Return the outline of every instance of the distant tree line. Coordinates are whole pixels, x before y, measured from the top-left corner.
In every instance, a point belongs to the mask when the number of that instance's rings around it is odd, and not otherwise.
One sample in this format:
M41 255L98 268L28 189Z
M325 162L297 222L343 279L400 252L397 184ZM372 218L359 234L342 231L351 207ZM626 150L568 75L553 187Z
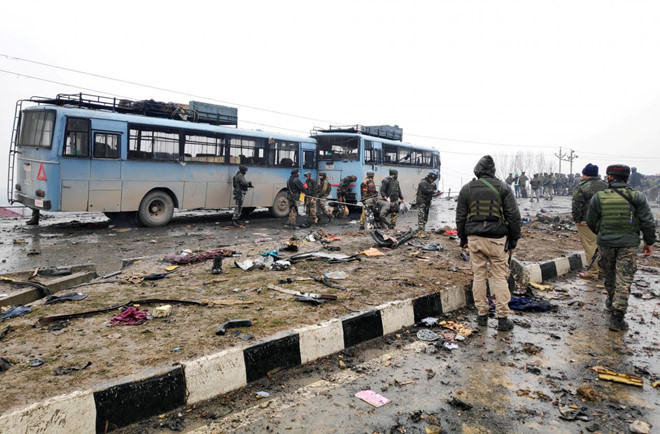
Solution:
M509 173L519 174L523 171L529 176L535 173L553 173L558 172L558 161L555 157L548 158L541 152L536 153L520 151L514 154L499 154L493 156L497 170L496 175L498 178L505 179ZM567 170L562 171L567 172Z

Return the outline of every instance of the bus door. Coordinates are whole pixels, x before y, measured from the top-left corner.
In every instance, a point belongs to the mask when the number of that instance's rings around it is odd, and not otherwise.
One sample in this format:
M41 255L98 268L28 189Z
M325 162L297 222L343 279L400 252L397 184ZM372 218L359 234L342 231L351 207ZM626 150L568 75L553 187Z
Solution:
M90 140L90 120L83 118L65 117L66 126L62 149L62 155L60 167L61 193L60 211L89 211L88 206L90 175Z
M89 187L89 211L102 212L119 212L121 208L121 193L122 189L121 172L121 151L127 148L126 143L125 123L116 121L93 119L92 122L90 182Z

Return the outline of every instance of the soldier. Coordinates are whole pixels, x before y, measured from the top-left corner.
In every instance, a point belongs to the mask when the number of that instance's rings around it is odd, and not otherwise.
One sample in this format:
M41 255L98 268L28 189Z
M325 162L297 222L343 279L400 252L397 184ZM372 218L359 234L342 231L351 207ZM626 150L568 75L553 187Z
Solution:
M511 173L509 173L505 181L507 185L511 186L513 182L513 174Z
M645 196L626 184L630 175L630 167L618 164L609 166L606 171L608 178L608 188L596 193L589 203L586 219L588 226L597 236L597 242L600 253L600 263L607 295L606 307L611 313L609 329L613 331L622 331L629 328L624 318L628 305L630 290L636 268L636 254L639 247L639 232L641 231L645 245L642 247L643 256L648 258L653 252L653 245L656 240L654 218Z
M533 202L534 198L536 197L537 202L539 202L539 190L541 186L541 180L538 173L536 173L533 177L530 182L530 186L532 191L530 202Z
M382 198L372 198L368 201L374 201L373 207L375 208L375 213L378 217L379 222L384 226L390 229L394 229L396 222L393 218L397 216L399 202L392 202ZM392 215L392 218L388 217Z
M457 229L461 247L469 249L471 266L474 275L472 292L478 312L477 323L481 326L487 326L489 307L487 296L487 281L490 281L490 289L496 300L496 315L498 319L497 329L502 331L511 330L515 324L508 318L510 311L508 306L511 296L507 282L510 271L508 263L511 251L516 247L521 234L521 216L513 192L506 184L495 178L495 165L491 155L483 156L474 168L474 172L478 179L472 181L462 187L457 201L456 216ZM488 279L488 262L490 262L491 279Z
M437 196L441 193L437 191L437 187L435 183L438 177L435 172L430 172L426 177L421 180L418 186L416 201L418 208L418 231L424 231L428 218L430 208L433 197Z
M327 198L330 194L331 190L331 185L327 179L326 173L322 172L319 175L318 194L317 209L316 216L327 216L329 220L333 217L331 214L327 212L326 205Z
M251 181L246 181L245 176L248 170L247 166L240 165L238 171L233 178L233 196L236 204L232 218L232 224L237 227L241 225L239 219L242 213L244 197L249 187L250 188L254 188Z
M384 178L381 185L380 192L381 197L385 199L389 199L391 203L397 205L396 209L392 211L392 218L391 220L393 227L396 226L398 215L398 203L404 200L398 180L398 171L395 169L389 169L389 176Z
M577 228L579 237L585 251L586 260L592 263L591 267L588 271L579 273L580 278L598 280L599 276L599 266L593 261L597 246L596 241L596 234L590 230L586 223L587 208L592 197L596 192L601 191L607 188L607 184L598 177L598 166L590 163L583 168L581 178L583 179L573 192L572 203L572 216Z
M348 210L345 204L348 195L352 189L351 184L357 181L357 177L354 175L348 175L342 179L337 187L337 198L339 202L337 209L338 209L338 216L341 217L348 215Z
M312 178L312 174L308 170L304 175L306 179L304 186L306 190L305 203L305 211L308 217L309 225L318 223L318 220L316 212L316 199L318 192L318 185L315 179Z
M366 174L366 179L362 182L360 187L361 195L361 201L363 204L362 210L359 222L360 226L360 230L364 230L365 226L367 212L366 207L366 201L371 198L378 197L378 192L374 180L374 175L375 175L373 171L368 171Z
M519 183L522 196L522 198L527 198L527 190L526 186L529 179L526 175L524 171L522 171L519 179Z
M513 179L513 182L515 197L518 198L520 197L520 177L518 173L516 172Z
M641 186L642 178L645 176L637 172L637 167L633 167L631 168L632 172L630 176L630 184L632 187L641 191Z
M291 228L296 228L296 225L298 213L298 201L301 193L305 193L305 188L299 178L299 169L295 169L291 171L291 175L287 182L287 198L289 202L289 211L288 222L284 227Z

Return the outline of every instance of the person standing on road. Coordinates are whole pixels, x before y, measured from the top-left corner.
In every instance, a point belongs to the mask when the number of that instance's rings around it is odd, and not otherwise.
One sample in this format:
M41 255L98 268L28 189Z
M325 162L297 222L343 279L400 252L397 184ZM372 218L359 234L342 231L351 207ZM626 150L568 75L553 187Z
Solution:
M367 212L366 207L366 201L371 198L377 197L378 193L374 179L375 173L372 171L368 171L366 174L366 179L361 183L360 190L361 194L362 210L361 215L359 221L360 226L360 230L363 230L365 227Z
M305 193L305 188L299 178L299 169L295 169L291 171L291 175L287 182L287 198L289 202L289 209L288 222L284 227L292 228L296 228L298 213L298 203L301 193Z
M308 217L309 224L316 224L318 220L316 213L316 199L318 191L318 185L315 179L312 178L312 173L308 171L304 175L306 180L304 186L306 190L305 201L305 211Z
M380 192L381 197L385 199L389 199L392 205L391 212L392 215L391 222L392 227L395 227L398 219L398 204L404 200L398 180L398 171L395 169L389 169L389 176L384 178L381 185Z
M541 187L541 180L538 173L536 173L533 177L530 182L530 186L532 191L530 202L533 202L535 197L536 197L537 202L539 202L539 190Z
M342 179L337 187L337 198L339 203L338 205L339 217L343 217L348 215L348 209L345 204L347 199L348 194L352 192L352 188L351 184L357 181L357 177L354 175L348 175Z
M594 262L597 247L596 238L596 234L587 226L586 221L587 208L591 199L594 194L607 188L607 184L598 177L598 166L590 163L583 168L581 178L583 179L573 192L572 199L572 216L577 228L579 238L585 251L586 260L591 264L591 268L584 272L579 273L580 278L598 280L599 276L599 266Z
M235 207L232 218L232 224L237 227L241 225L239 219L242 213L243 209L244 196L249 188L254 188L251 181L246 181L245 176L248 170L247 166L240 165L238 171L233 178L233 194L235 202Z
M526 186L529 179L526 175L524 171L522 171L519 180L519 185L521 192L522 198L527 198L527 190Z
M326 172L319 173L318 194L317 209L316 216L327 216L329 220L332 218L332 214L328 213L326 207L327 199L331 192L331 185L327 178Z
M504 183L495 177L495 163L489 154L480 159L474 169L476 179L463 186L458 197L456 211L456 224L461 247L469 249L471 266L474 275L472 291L478 312L477 323L481 326L487 326L489 307L486 284L490 280L490 289L496 300L496 315L498 319L497 329L503 331L510 330L515 326L508 316L510 312L508 305L511 295L508 286L507 279L510 273L509 264L510 252L514 250L521 235L521 221L520 212L512 190ZM488 279L488 263L490 263L490 279Z
M597 242L600 253L599 263L604 279L604 283L607 293L606 308L611 309L611 313L609 329L613 331L623 331L629 327L624 318L627 309L631 285L636 271L636 255L640 243L639 236L640 230L645 244L642 249L644 258L653 254L653 245L656 240L655 229L655 221L645 196L627 185L630 174L630 168L624 164L609 165L606 171L608 177L608 188L598 192L590 200L586 218L587 225L597 236Z
M632 167L631 169L632 173L631 172L629 183L632 187L636 189L641 190L641 186L642 178L645 176L638 172L636 167Z
M520 177L518 173L516 172L514 176L513 182L514 188L515 197L518 198L520 197Z
M422 179L418 185L416 201L418 208L418 231L424 231L427 222L432 200L434 197L439 195L435 182L439 176L434 172L430 172L426 177Z

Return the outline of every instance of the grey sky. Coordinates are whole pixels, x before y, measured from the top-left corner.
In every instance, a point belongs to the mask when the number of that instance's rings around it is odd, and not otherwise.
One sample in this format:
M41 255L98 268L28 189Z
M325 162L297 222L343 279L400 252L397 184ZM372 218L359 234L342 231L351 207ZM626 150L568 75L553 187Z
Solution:
M403 128L405 141L433 146L441 150L443 186L455 190L472 176L472 168L482 154L544 153L548 161L561 147L577 151L574 173L590 161L603 167L616 161L635 166L643 173L660 173L660 105L660 1L353 1L217 1L11 2L4 5L0 23L0 71L0 90L0 167L0 186L5 185L9 144L15 101L35 95L100 91L135 99L189 102L191 93L239 107L239 126L306 135L314 126L337 124L397 124ZM12 56L185 93L172 93L16 60Z

